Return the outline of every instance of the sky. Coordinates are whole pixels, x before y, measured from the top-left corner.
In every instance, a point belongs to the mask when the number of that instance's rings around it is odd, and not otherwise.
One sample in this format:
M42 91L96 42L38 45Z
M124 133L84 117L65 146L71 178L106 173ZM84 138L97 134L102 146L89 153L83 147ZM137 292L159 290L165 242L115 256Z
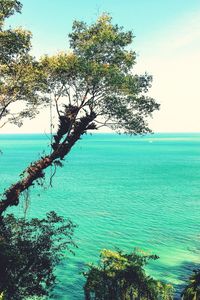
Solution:
M68 49L68 35L71 30L72 24L75 19L86 21L88 23L94 22L101 13L106 12L110 13L113 18L113 22L122 26L127 30L132 30L135 37L131 48L137 52L137 63L133 71L142 75L145 71L153 76L153 84L151 89L149 95L155 98L161 105L160 110L153 115L153 119L149 121L150 127L155 132L200 132L200 103L199 94L200 78L199 74L200 70L200 0L92 0L20 0L23 5L22 14L12 16L7 22L7 26L18 27L20 26L29 30L33 33L32 48L32 53L37 57L44 54L52 54ZM1 133L16 133L49 132L49 112L43 111L35 120L29 121L25 121L23 126L19 128L15 126L9 125L1 129Z

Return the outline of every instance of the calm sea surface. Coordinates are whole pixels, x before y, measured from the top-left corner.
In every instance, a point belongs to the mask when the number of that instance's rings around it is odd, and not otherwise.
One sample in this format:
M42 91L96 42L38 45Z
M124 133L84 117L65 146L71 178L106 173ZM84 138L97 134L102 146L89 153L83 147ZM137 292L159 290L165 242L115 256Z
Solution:
M130 137L122 135L108 134L96 134L92 136L88 135L78 142L66 160L64 168L58 169L53 181L53 187L45 189L37 187L31 190L31 202L27 217L43 217L47 211L54 210L60 214L70 218L78 225L75 234L75 240L79 248L74 256L69 254L67 259L58 267L57 271L59 282L51 299L70 300L83 299L82 286L85 280L81 274L85 269L85 263L97 261L100 249L105 248L113 249L117 247L130 252L135 246L159 255L160 259L150 264L147 271L155 277L174 284L178 290L185 279L200 261L200 134L158 134L142 137ZM1 177L1 191L15 181L30 161L37 159L43 154L43 148L48 153L49 138L45 135L0 135L0 148L3 153L0 157ZM14 211L19 215L23 215L23 207L21 203ZM46 179L46 186L49 186L49 172Z

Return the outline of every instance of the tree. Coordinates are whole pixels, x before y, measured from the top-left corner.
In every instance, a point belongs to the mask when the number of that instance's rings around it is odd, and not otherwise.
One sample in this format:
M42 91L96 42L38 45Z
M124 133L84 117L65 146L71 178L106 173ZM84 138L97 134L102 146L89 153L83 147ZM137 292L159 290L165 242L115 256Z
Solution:
M184 290L183 289L182 298L184 300L196 300L200 299L200 269L196 269L198 270L194 270L192 275L190 277L188 281L188 283Z
M51 105L55 107L58 120L58 129L52 140L50 153L44 157L33 163L23 172L23 177L9 188L5 192L2 200L0 203L0 215L10 206L18 204L21 193L26 190L39 179L44 178L46 168L53 165L61 165L64 158L79 139L90 130L95 130L102 126L108 126L117 131L132 134L140 134L150 132L147 123L147 119L153 111L159 108L158 104L146 94L151 85L152 77L146 74L143 76L133 75L133 69L135 62L135 52L126 49L131 44L133 37L132 31L127 32L117 25L113 25L110 15L103 15L93 24L88 26L86 23L75 21L72 28L72 32L69 36L70 40L71 53L61 53L53 57L46 56L41 59L39 63L39 67L42 71L42 82L45 82L45 96L52 100Z
M5 18L7 18L14 14L16 12L20 12L22 7L21 3L17 0L1 0L0 3L0 27L1 25L1 28L4 23Z
M100 261L97 266L93 265L89 265L89 270L83 274L86 278L86 283L84 287L85 297L86 300L94 299L99 300L150 300L172 300L173 291L172 286L156 280L146 274L144 268L149 261L158 259L158 256L154 255L149 255L137 250L129 254L124 253L120 250L116 251L105 250L101 250Z
M23 118L31 118L37 114L38 110L38 105L45 104L47 100L43 93L45 92L45 86L42 79L42 71L39 67L38 62L30 55L31 43L31 32L21 28L11 29L4 29L5 20L16 12L20 13L22 5L16 0L0 0L0 127L3 127L7 123L13 123L19 126L22 125ZM20 105L20 109L16 106Z
M29 296L48 296L54 287L56 278L53 271L64 255L64 250L72 251L72 249L75 245L72 239L75 226L71 221L59 216L54 212L48 213L46 218L40 220L36 218L32 219L29 221L22 218L18 219L12 215L8 215L3 218L0 225L0 296L2 296L4 300L18 300L25 299Z

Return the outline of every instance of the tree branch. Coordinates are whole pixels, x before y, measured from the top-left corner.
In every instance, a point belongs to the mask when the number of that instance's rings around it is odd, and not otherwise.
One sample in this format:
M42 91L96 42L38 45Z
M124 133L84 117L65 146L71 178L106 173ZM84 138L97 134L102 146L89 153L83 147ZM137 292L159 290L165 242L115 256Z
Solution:
M92 112L88 116L82 117L80 121L76 123L76 120L74 120L74 125L71 129L70 135L68 135L64 142L59 145L51 154L41 158L37 161L33 163L24 171L25 177L14 184L8 189L5 191L3 200L0 203L0 215L10 206L18 205L20 196L22 192L26 190L31 186L39 179L44 177L44 173L45 169L52 165L57 159L62 160L70 151L73 146L88 129L91 129L89 125L97 116Z

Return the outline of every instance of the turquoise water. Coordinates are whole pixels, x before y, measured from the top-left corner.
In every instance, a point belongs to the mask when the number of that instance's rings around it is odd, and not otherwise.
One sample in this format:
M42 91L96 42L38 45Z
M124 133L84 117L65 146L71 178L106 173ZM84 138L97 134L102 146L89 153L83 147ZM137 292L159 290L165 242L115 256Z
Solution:
M71 218L78 226L75 233L75 239L79 249L75 250L76 256L68 255L68 259L60 265L57 271L59 282L51 299L70 300L83 298L82 286L84 282L81 272L85 270L85 263L97 261L100 249L118 247L130 252L135 246L159 255L160 259L149 266L147 271L155 277L174 284L179 292L184 280L200 261L200 140L200 134L158 134L142 137L129 137L124 135L106 134L96 134L92 136L88 135L76 145L66 160L64 168L58 169L53 181L53 188L36 188L31 191L31 204L27 216L43 216L48 210L55 210L60 214ZM13 182L30 161L44 155L43 148L48 152L48 145L49 141L47 135L0 135L0 148L3 153L0 157L1 167L1 191ZM23 208L22 204L13 210L18 214L23 214ZM48 173L46 186L48 186Z

